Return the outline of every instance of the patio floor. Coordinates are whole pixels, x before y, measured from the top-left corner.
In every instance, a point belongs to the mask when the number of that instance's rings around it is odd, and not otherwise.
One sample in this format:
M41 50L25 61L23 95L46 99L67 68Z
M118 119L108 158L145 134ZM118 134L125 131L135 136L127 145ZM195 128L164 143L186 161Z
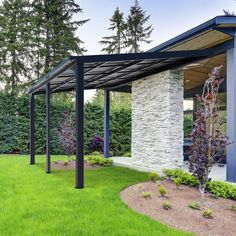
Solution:
M119 166L126 167L132 169L139 170L137 171L152 172L157 172L160 174L162 173L160 168L159 170L155 168L154 170L154 168L142 167L132 163L132 158L128 157L112 157L113 161L115 166ZM212 170L210 176L211 179L212 177L212 180L221 180L225 181L226 179L226 165L222 166L224 167L220 167L217 165L215 165ZM184 170L188 171L188 162L184 162L184 167L183 165Z

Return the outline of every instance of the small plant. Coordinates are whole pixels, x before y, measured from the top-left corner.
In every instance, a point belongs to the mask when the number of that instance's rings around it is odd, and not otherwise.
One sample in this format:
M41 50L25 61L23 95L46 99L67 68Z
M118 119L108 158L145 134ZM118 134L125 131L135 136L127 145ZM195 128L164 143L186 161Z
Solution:
M66 161L65 160L64 165L68 165L68 163L70 162Z
M231 210L236 212L236 205L231 205L230 210Z
M131 152L127 152L122 155L125 157L131 157L132 156Z
M93 152L95 151L99 153L103 153L103 142L104 144L103 139L101 136L97 135L91 139L90 142L90 148Z
M150 192L143 192L143 197L146 198L150 198L152 195L152 193Z
M177 169L163 169L163 172L168 178L173 180L173 179L178 177L181 178L182 182L182 184L187 185L193 187L195 187L199 185L199 182L196 177L195 177L191 174L179 168L175 168Z
M108 158L101 157L101 156L96 155L94 156L87 156L87 162L92 165L99 165L104 167L108 167L112 166L113 162L113 160Z
M168 210L172 208L170 203L166 200L165 199L162 203L162 205L163 209Z
M167 189L162 185L161 184L158 188L158 190L162 197L166 197L165 196L167 193Z
M194 201L190 203L189 206L191 208L195 210L200 210L200 206L199 202Z
M160 177L157 173L153 172L151 172L148 177L149 177L149 180L153 182L155 182L160 179Z
M213 209L209 208L205 208L207 209L204 209L203 214L202 214L204 218L210 219L213 218Z
M93 151L92 154L92 155L97 156L101 156L101 153L97 151Z
M179 187L182 183L182 179L179 177L175 178L173 180L177 188L178 190L179 188Z

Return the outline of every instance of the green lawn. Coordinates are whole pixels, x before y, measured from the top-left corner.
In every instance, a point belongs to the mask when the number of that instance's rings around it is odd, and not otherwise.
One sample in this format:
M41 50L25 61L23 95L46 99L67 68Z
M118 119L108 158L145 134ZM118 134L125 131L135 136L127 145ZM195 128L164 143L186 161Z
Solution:
M32 166L28 165L28 156L10 155L0 155L0 235L22 236L27 235L59 235L98 236L102 235L115 236L122 236L155 235L159 236L166 235L190 235L173 229L135 212L125 206L120 199L119 192L127 186L147 180L147 174L123 168L113 167L85 171L85 189L81 190L74 189L74 171L65 171L53 170L53 174L45 174L45 159L41 157L36 157L37 164Z

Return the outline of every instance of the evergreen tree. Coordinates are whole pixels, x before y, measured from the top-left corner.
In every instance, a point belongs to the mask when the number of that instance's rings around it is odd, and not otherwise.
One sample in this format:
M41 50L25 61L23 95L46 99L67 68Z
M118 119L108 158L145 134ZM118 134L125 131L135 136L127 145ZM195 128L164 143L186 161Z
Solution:
M4 0L0 8L0 81L5 85L5 90L18 92L34 82L33 78L36 80L65 58L73 53L77 54L81 54L86 50L80 45L83 43L77 35L76 37L76 32L81 25L89 20L75 20L74 15L83 12L79 5L73 0Z
M30 72L29 67L30 55L28 51L28 48L30 36L30 31L28 17L27 19L29 8L29 1L21 0L4 0L0 8L0 80L5 86L6 91L14 92L14 93L19 91L20 87L22 87L25 79L30 80Z
M74 20L73 18L75 14L82 13L82 10L79 5L73 0L34 0L32 4L32 18L34 23L36 27L35 37L34 42L36 43L38 50L35 51L35 58L37 58L36 63L37 62L39 71L42 67L42 74L47 73L50 69L56 65L62 60L67 57L72 53L78 54L82 54L85 50L81 45L83 43L80 38L76 34L77 29L89 20L80 20L82 21Z
M151 41L149 39L153 29L152 25L146 27L145 25L148 21L150 19L150 15L146 16L146 13L139 4L137 0L135 0L134 6L133 4L130 9L130 13L127 20L127 35L128 41L127 39L127 44L130 48L130 52L132 52L136 53L141 51L140 47L140 43L148 43L148 45Z
M230 10L227 10L223 9L223 13L227 16L235 16L235 13L234 12L230 12Z
M126 41L125 37L125 33L126 25L122 11L121 13L118 7L117 7L111 19L110 20L111 23L109 29L110 31L114 32L114 35L112 36L105 37L101 38L104 39L99 42L104 45L106 46L101 50L106 52L109 54L117 53L120 54L123 48L124 50L125 46L125 41Z

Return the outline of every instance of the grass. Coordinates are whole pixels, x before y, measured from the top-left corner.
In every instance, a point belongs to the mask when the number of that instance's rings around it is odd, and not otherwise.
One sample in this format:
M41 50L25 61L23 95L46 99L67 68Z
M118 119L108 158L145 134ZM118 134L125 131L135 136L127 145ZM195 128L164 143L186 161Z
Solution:
M133 184L147 180L147 174L119 167L103 168L85 171L85 189L81 190L74 189L74 170L55 170L50 174L45 174L45 159L41 157L36 157L37 164L32 166L28 165L28 157L17 155L1 155L0 158L0 235L8 236L27 235L67 235L94 236L107 235L111 236L166 235L170 235L181 236L190 234L179 231L157 222L128 208L120 199L119 192L126 187ZM59 158L65 159L61 157L53 157L54 160Z

